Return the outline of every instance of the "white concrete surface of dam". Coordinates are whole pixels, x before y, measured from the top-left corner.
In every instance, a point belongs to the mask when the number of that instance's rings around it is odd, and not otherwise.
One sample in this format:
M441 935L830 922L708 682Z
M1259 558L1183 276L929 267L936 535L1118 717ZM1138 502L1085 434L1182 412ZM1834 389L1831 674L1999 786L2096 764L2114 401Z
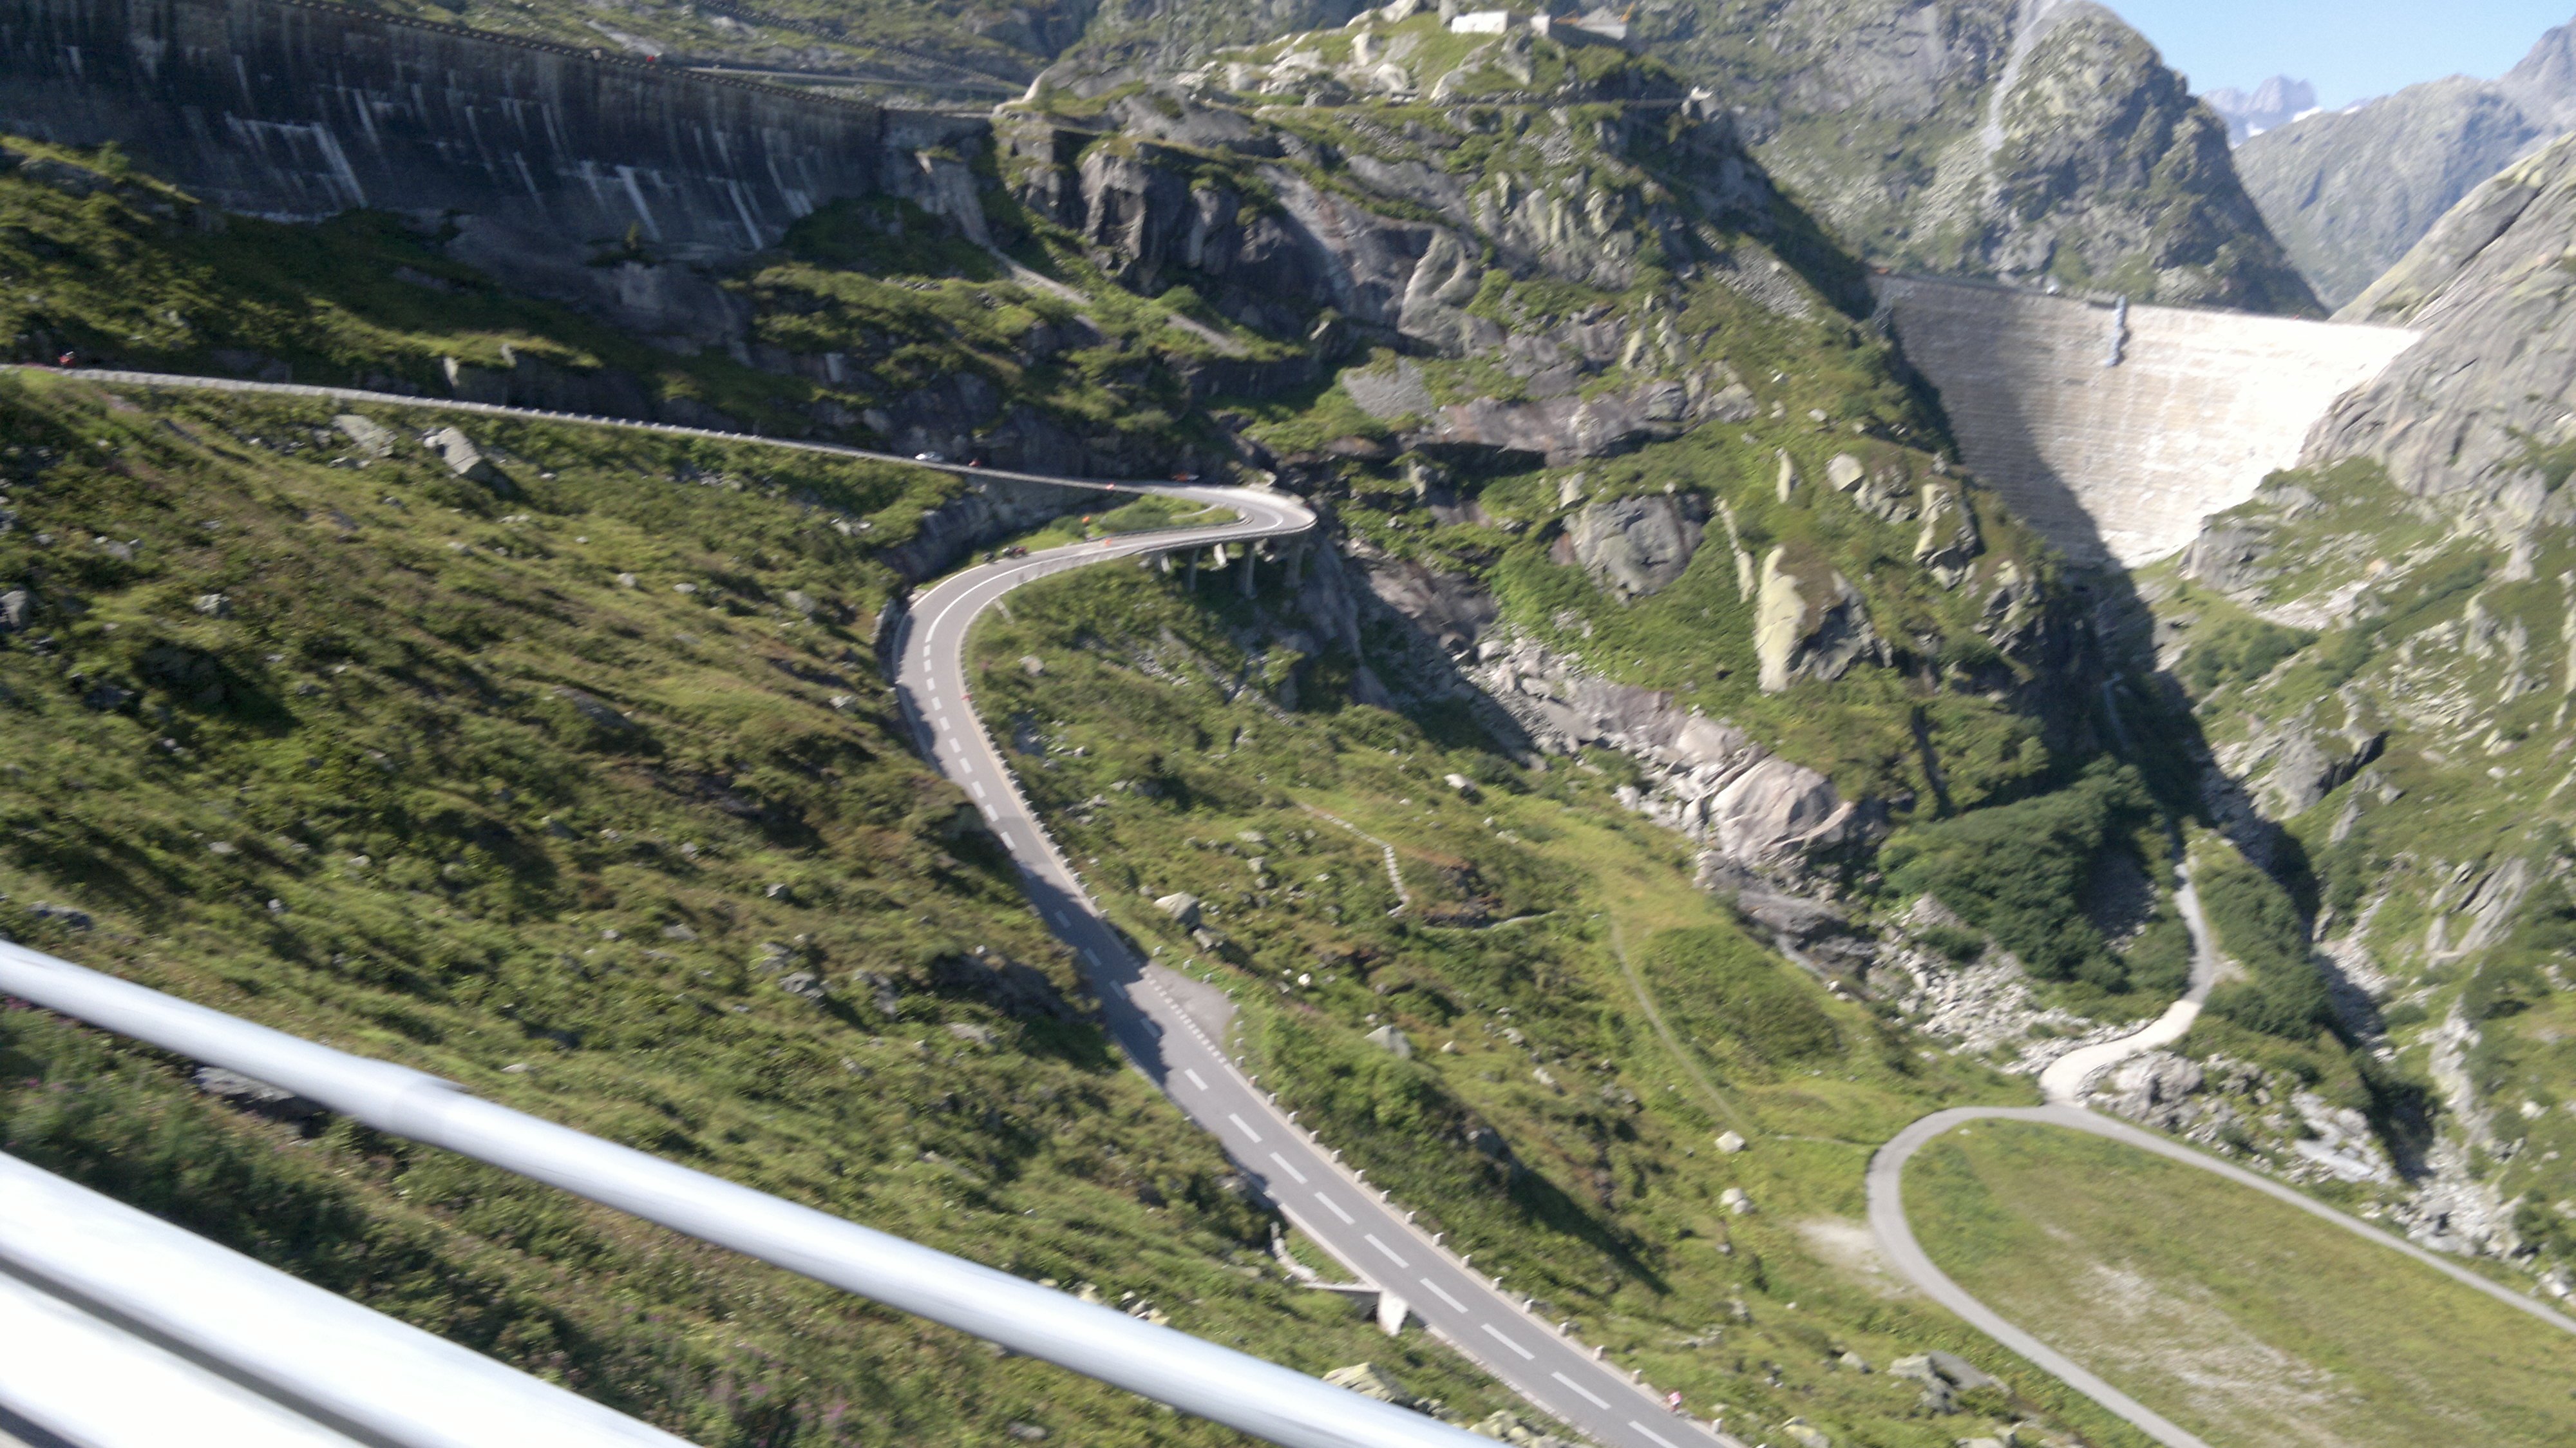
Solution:
M2247 500L2270 472L2295 465L2311 429L2341 395L2372 380L2417 338L2411 331L2219 311L2107 303L1955 280L1888 275L1873 284L1906 358L1938 389L1967 467L2027 522L2076 559L2138 566L2179 550L2197 534L2203 518Z

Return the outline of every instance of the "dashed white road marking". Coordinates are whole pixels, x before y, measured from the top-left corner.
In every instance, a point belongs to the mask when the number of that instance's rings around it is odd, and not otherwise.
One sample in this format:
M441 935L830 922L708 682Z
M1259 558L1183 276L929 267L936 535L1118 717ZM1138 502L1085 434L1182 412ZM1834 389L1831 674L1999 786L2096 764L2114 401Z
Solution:
M969 750L966 735L983 742L982 729L962 730L934 705L933 720L938 735L951 736L934 741L934 752L943 744L962 763L987 763L987 754ZM1492 1323L1478 1323L1481 1331L1525 1362L1536 1362L1536 1354ZM1608 1409L1611 1402L1564 1372L1556 1370L1550 1377L1597 1409ZM1416 1277L1421 1289L1453 1311L1467 1314L1473 1309L1428 1277ZM1017 787L998 760L989 761L1005 771L991 790L981 778L966 781L978 801L994 799L1002 784ZM1397 1267L1410 1269L1408 1260L1376 1234L1364 1233L1363 1240ZM1630 1419L1625 1426L1659 1448L1677 1448L1677 1444L1639 1420ZM1329 1194L1318 1191L1312 1195L1344 1225L1356 1225L1357 1219ZM1298 1183L1310 1180L1283 1152L1268 1152L1271 1161ZM1229 1112L1226 1119L1255 1144L1265 1139L1240 1113ZM982 607L982 597L961 598L934 621L934 628L963 603L969 615ZM1180 1075L1196 1090L1207 1093L1213 1089L1197 1070L1184 1067ZM1074 911L1049 911L1046 918L1062 930L1072 928ZM1106 967L1103 950L1094 945L1083 945L1080 952L1095 967ZM1206 1038L1158 985L1156 989L1195 1036ZM1012 831L1004 830L999 832L1004 845L1016 854L1021 848ZM1043 828L1038 831L1039 849L1049 852L1047 862L1055 862ZM1030 566L1011 577L1033 576L1052 570ZM1401 894L1404 890L1401 874L1390 868L1391 882ZM962 679L948 687L963 696ZM996 820L1002 817L998 807L986 806ZM933 676L932 685L934 696L942 682ZM1055 870L1038 872L1051 879Z
M1596 1407L1605 1408L1609 1406L1608 1402L1560 1371L1550 1373L1554 1380L1573 1390Z

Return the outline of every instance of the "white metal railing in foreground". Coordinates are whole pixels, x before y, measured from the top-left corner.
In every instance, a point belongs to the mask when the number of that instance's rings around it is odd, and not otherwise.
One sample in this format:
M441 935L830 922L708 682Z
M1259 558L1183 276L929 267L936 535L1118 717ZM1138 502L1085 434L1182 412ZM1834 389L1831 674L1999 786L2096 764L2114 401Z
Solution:
M0 1362L0 1406L82 1448L351 1448L353 1442L436 1448L685 1448L687 1442L510 1367L306 1283L10 1156L0 1155Z
M87 1448L149 1448L186 1442L192 1448L352 1448L351 1440L227 1379L128 1333L12 1276L0 1274L0 1370L0 1406L45 1436ZM0 1423L0 1444L15 1441Z
M1333 1387L1299 1373L949 1255L473 1097L453 1084L401 1066L350 1055L1 941L0 991L195 1059L250 1075L387 1132L457 1152L952 1327L1290 1448L1491 1448L1491 1442L1424 1416Z

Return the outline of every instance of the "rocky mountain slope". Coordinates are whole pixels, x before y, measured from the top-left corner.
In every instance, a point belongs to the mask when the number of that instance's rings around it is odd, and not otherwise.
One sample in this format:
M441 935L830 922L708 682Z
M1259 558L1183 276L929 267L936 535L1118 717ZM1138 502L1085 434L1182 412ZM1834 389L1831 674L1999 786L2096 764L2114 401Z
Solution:
M2090 0L1979 0L1939 7L1888 0L1668 0L1620 12L1628 43L1713 92L1715 106L1738 115L1762 162L1853 251L1887 266L2123 291L2143 299L2305 313L2315 304L2233 177L2224 128L2132 29ZM1182 3L942 7L873 0L787 0L765 5L624 3L610 6L462 2L461 10L394 0L406 13L660 57L666 63L726 66L913 103L992 105L1044 72L1051 85L1088 92L1175 75L1222 49L1348 23L1368 9L1350 0L1278 0L1255 6Z
M2166 1002L2188 963L2157 802L2102 754L2104 674L2086 605L2046 553L1938 454L1937 425L1888 384L1877 343L1832 308L1842 270L1739 152L1740 186L1716 192L1664 167L1735 147L1722 121L1675 107L1658 133L1580 104L1607 93L1671 94L1656 68L1628 63L1585 80L1551 68L1573 52L1506 36L1460 46L1425 15L1228 54L1172 85L1050 96L1006 118L1018 194L1082 227L1105 271L1170 283L1245 317L1345 298L1355 309L1288 313L1269 325L1366 323L1399 345L1356 357L1311 401L1236 411L1251 462L1330 507L1340 550L1287 559L1303 621L1237 626L1228 676L1274 678L1283 707L1321 701L1337 688L1512 759L1616 761L1627 806L1693 840L1699 873L1816 970L1911 1017L1937 1039L2025 1072ZM1603 194L1578 245L1532 246L1523 228ZM2372 1107L2371 1091L2338 1045L2309 1064L2336 1077L2336 1111ZM1576 101L1572 124L1512 112L1534 84ZM2286 1131L2244 1145L2288 1155ZM1410 103L1427 82L1446 108Z
M2567 411L2576 372L2556 348L2533 343L2564 334L2576 289L2559 261L2576 226L2576 140L2564 138L2487 180L2343 313L2346 318L2415 328L2425 337L2370 385L2340 402L2311 438L2310 459L2318 463L2363 456L2382 463L2400 490L2447 504L2468 516L2511 529L2540 515L2564 475L2553 470L2553 457L2576 437Z
M1901 268L2126 291L2141 299L2303 313L2315 305L2233 177L2224 124L2197 102L2143 39L2101 5L2019 0L1928 6L1869 0L1795 0L1787 5L1708 0L1634 12L1634 34L1736 109L1766 166L1868 259Z
M472 232L360 217L296 228L215 216L117 159L22 146L0 183L16 345L150 365L366 381L431 395L576 398L1089 471L1264 476L1323 504L1330 531L1281 557L1068 581L1014 606L987 703L1058 818L1135 898L1112 900L1138 936L1222 972L1264 1071L1462 1241L1702 1408L1919 1448L1968 1432L2099 1433L2093 1410L2027 1371L1961 1400L1858 1366L1935 1347L1993 1357L1953 1326L1884 1302L1848 1246L1866 1144L1937 1104L2026 1094L1978 1059L1911 1050L1892 1024L1915 976L1869 948L1870 855L1890 827L2049 791L2097 751L2086 624L2045 549L1951 466L1939 420L1868 325L1862 268L1772 184L1727 118L1654 61L1528 34L1463 38L1427 14L1222 54L1180 82L1037 97L924 165L918 197L827 209L777 253L730 270L612 256L601 272L695 286L643 343L616 288L533 299L474 266ZM927 1236L980 1230L994 1259L1319 1369L1358 1358L1360 1322L1281 1282L1250 1254L1269 1222L1101 1049L1077 988L951 801L906 775L868 652L880 603L963 552L1042 527L1065 498L887 480L563 427L475 425L431 447L401 418L12 383L0 704L26 739L4 872L11 933L219 999L319 1022L496 1090ZM248 1168L190 1220L305 1271L320 1240L418 1243L419 1260L485 1263L504 1306L468 1313L354 1272L330 1279L666 1419L700 1402L707 1436L833 1435L841 1383L854 1432L959 1442L1056 1424L1116 1443L1151 1415L960 1344L883 1364L884 1319L702 1352L656 1322L542 1312L546 1279L581 1269L607 1293L666 1267L662 1244L594 1248L612 1229L341 1132L284 1177ZM272 1123L194 1101L185 1077L22 1012L7 1050L13 1128L51 1164L159 1204L172 1173L133 1145L167 1129L226 1163L267 1161ZM1411 1338L1373 1355L1452 1414L1493 1423L1478 1376ZM772 1282L692 1265L684 1325L769 1291L784 1324L833 1311ZM120 854L105 813L148 796L148 849ZM1198 896L1211 944L1144 910L1177 888ZM262 1235L263 1200L309 1205L328 1231ZM314 545L347 553L349 570L279 571ZM2144 999L2106 954L2097 996ZM1389 848L1410 914L1377 897Z
M2109 1436L2092 1409L1885 1292L1853 1221L1869 1146L1937 1104L2028 1098L2017 1077L2164 1004L2187 957L2169 828L2198 812L2203 892L2250 977L2214 1010L2199 1080L2243 1087L2191 1129L2294 1174L2333 1177L2299 1142L2372 1169L2409 1146L2405 1071L2334 1035L2293 897L2213 840L2265 841L2251 793L2196 805L2145 671L2105 652L2112 582L2078 580L1957 466L1939 412L1870 321L1865 264L1766 167L1743 118L1675 65L1575 35L1464 34L1402 5L1149 75L1047 87L912 152L898 193L824 208L771 253L734 266L682 264L637 239L574 275L508 274L474 228L360 215L300 228L215 216L117 158L16 145L0 187L7 329L20 350L751 425L1094 474L1215 473L1307 496L1325 529L1272 552L1071 575L1017 598L976 643L977 699L1127 929L1232 997L1259 1069L1380 1180L1699 1411L1895 1448L1994 1434ZM11 930L219 996L239 985L423 1061L928 1234L982 1228L1013 1265L1317 1367L1358 1325L1259 1275L1268 1220L1102 1051L1077 989L952 801L907 775L870 654L880 606L976 546L1082 537L1059 493L849 475L544 425L422 443L375 416L24 385L0 409L19 448L0 509L1 709L48 748L2 868ZM2027 39L1994 147L2061 278L2243 298L2245 233L2210 245L2224 138L2098 11L2074 6ZM833 1406L706 1385L857 1382L881 1435L964 1441L1047 1426L1041 1370L959 1350L883 1366L871 1332L690 1356L627 1320L445 1311L418 1314L531 1362L626 1374L685 1357L627 1401L716 1403L713 1433L838 1432ZM311 1180L248 1174L211 1224L290 1262L311 1244L258 1237L259 1191L283 1192L373 1242L416 1229L538 1299L559 1245L370 1139L331 1139ZM267 1125L193 1103L180 1077L36 1021L5 1077L130 1082L47 1137L57 1162L157 1202L168 1171L119 1166L166 1119L257 1160ZM1409 1339L1391 1361L1417 1387L1518 1442L1463 1362ZM1975 1352L2004 1384L1958 1395L1862 1368L1932 1346ZM2201 687L2224 690L2280 660L2277 637L2240 624ZM1108 1442L1155 1435L1145 1410L1068 1394L1062 1415ZM2322 796L2359 766L2323 724L2286 749ZM2180 148L2107 157L2081 136L2143 114ZM203 976L159 945L269 930ZM124 795L160 799L142 857L111 850ZM270 577L257 565L327 544L362 566ZM2156 1062L2150 1103L2212 1096ZM308 757L370 814L313 797ZM694 1315L754 1289L695 1278ZM599 1280L663 1270L642 1247Z
M2512 71L2495 82L2457 76L2413 86L2355 109L2315 116L2264 133L2237 149L2236 165L2248 190L2291 258L2329 306L2343 307L2370 285L2475 186L2532 147L2576 124L2576 26L2552 29Z
M2159 655L2188 685L2223 781L2210 807L2270 845L2268 861L2298 909L2293 946L2313 949L2334 992L2332 1020L2388 1068L2424 1085L2427 1115L2403 1181L2356 1169L2391 1213L2426 1240L2509 1260L2561 1296L2576 1286L2576 1127L2564 1106L2576 1069L2563 1044L2570 1016L2569 765L2576 615L2565 582L2576 565L2576 520L2567 492L2576 382L2565 361L2576 299L2562 260L2576 233L2576 140L2560 140L2480 186L2348 312L2422 328L2426 340L2320 426L2301 470L2276 476L2252 503L2214 520L2171 576L2156 581Z
M2087 725L2024 689L2034 670L2075 662L2082 646L2037 545L1947 470L1938 425L1905 386L1884 343L1851 322L1868 304L1851 265L1771 186L1724 115L1710 112L1672 72L1605 47L1567 48L1526 34L1460 38L1427 14L1230 53L1171 84L1004 112L1013 188L1035 209L1083 232L1103 269L1146 286L1178 286L1241 323L1345 337L1345 368L1310 406L1244 408L1241 433L1254 463L1331 500L1376 593L1410 614L1428 644L1470 669L1497 667L1519 647L1548 651L1617 684L1676 692L1664 707L1734 712L1776 740L1816 705L1790 703L1801 680L1884 680L1830 691L1851 731L1813 761L1876 799L1930 800L1945 753L1959 755L1952 792L1973 800L2049 770L2045 749L2074 747ZM1951 679L1919 721L1899 679ZM1608 725L1537 727L1536 733L1590 743Z

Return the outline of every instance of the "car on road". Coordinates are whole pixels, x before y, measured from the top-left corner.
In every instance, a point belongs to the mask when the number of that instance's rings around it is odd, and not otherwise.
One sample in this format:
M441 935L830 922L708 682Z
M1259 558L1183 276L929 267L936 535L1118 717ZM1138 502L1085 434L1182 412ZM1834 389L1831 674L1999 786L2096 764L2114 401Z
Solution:
M913 455L913 461L928 463L945 463L949 461L945 455L935 451L921 451Z

